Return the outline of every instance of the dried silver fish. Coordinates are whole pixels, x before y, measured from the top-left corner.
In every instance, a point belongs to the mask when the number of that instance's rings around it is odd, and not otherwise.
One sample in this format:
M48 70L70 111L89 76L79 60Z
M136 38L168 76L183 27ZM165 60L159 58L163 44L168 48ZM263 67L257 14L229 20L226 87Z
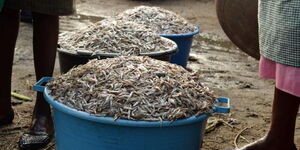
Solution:
M98 116L109 116L119 120L119 118L133 120L158 121L167 120L172 121L210 112L216 100L216 98L210 89L204 86L200 83L200 78L198 73L192 73L179 66L162 61L156 60L149 57L135 56L121 56L119 57L101 60L92 60L86 64L72 69L67 73L56 78L47 84L50 94L56 100L72 108Z
M184 18L173 12L159 7L141 6L139 6L132 9L129 9L117 15L116 19L122 20L133 21L137 23L145 25L151 28L155 31L160 34L173 34L188 33L196 31L198 28L194 25L187 22Z
M165 38L161 37L150 28L133 22L120 20L115 20L112 18L108 18L110 19L105 19L85 29L77 31L67 34L62 34L60 37L60 44L63 49L76 52L80 54L86 55L87 54L91 55L90 53L94 54L105 53L112 53L120 55L138 55L142 53L146 53L162 51L170 50L177 46L175 43Z

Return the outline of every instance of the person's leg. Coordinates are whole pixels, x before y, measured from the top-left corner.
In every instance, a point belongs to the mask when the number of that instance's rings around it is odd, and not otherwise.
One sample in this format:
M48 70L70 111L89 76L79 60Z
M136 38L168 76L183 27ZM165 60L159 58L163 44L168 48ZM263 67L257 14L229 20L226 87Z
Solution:
M0 49L1 53L0 58L0 92L0 125L8 124L12 121L13 117L11 102L11 80L12 72L13 58L16 41L18 33L19 25L19 12L20 11L11 9L5 8L4 8L0 14Z
M40 14L38 13L33 13L33 17L34 21L33 24L34 29L33 40L34 58L34 62L36 77L37 81L43 77L48 76L52 76L55 62L56 52L58 39L59 25L59 20L58 16ZM33 117L33 124L32 129L37 131L43 128L47 128L48 133L52 132L53 127L50 107L48 103L44 99L42 93L38 93L37 96L36 103L34 108Z
M55 62L57 44L58 40L59 20L58 16L41 14L37 13L32 13L33 17L33 29L34 27L33 36L34 62L35 69L36 75L36 81L46 76L52 76ZM51 110L49 105L44 99L42 93L38 93L37 96L36 102L33 113L31 126L30 127L30 132L22 136L19 143L21 148L36 147L40 147L44 146L48 143L50 138L53 134L53 122L51 114Z
M248 146L247 146L241 149L243 150L296 150L296 148L294 144L294 135L296 119L300 102L300 98L282 91L276 88L275 89L275 90L272 114L272 120L269 133L267 135L264 139Z

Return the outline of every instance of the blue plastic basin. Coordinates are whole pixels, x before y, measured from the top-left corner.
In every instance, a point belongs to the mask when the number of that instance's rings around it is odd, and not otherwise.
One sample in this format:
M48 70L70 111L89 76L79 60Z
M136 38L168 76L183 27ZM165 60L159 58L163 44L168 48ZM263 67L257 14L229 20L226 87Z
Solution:
M203 134L209 114L204 114L199 116L195 116L185 119L172 122L168 121L159 122L135 121L121 119L115 120L110 117L99 117L91 115L87 113L70 108L56 101L48 94L49 90L41 84L51 80L51 78L45 77L35 84L33 88L36 91L43 92L46 101L52 106L54 114L54 119L56 143L56 150L199 150L202 144ZM227 103L229 107L221 107L217 106L211 111L213 112L228 113L230 109L229 106L229 98L219 98L219 103Z
M171 63L173 63L181 66L185 68L186 68L190 51L193 39L193 36L199 33L201 31L198 29L195 31L190 33L178 34L160 34L161 36L172 40L177 44L178 48L178 52L172 56L171 57Z

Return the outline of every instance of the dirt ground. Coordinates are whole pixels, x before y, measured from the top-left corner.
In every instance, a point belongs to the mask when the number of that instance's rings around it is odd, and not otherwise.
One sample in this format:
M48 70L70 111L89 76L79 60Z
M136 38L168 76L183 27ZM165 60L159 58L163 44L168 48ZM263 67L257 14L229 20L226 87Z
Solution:
M231 113L227 115L216 114L211 117L221 119L215 129L204 135L203 150L216 150L235 149L235 143L240 147L261 137L267 132L270 121L270 116L274 86L274 82L270 80L260 79L258 76L258 61L248 56L236 48L228 39L223 32L218 22L215 11L215 5L213 0L147 0L143 1L133 0L77 0L77 14L72 16L65 17L61 17L61 33L83 28L108 16L110 16L129 8L140 5L159 6L176 12L184 17L191 22L199 26L202 32L195 37L191 52L188 68L194 71L201 72L203 83L212 89L217 96L223 96L231 98ZM34 99L36 93L31 90L32 86L35 82L31 41L32 37L32 24L21 23L20 28L19 36L16 48L13 72L12 90L16 92L30 97ZM16 116L12 125L7 126L0 128L0 150L10 150L17 149L17 142L19 137L29 126L34 101L30 102L21 101L13 98L14 108L16 112ZM295 140L298 147L300 147L300 124L299 120L296 127ZM54 77L60 74L58 61L56 61L55 72ZM54 149L56 143L52 142L46 149ZM241 135L240 137L236 139L237 135Z

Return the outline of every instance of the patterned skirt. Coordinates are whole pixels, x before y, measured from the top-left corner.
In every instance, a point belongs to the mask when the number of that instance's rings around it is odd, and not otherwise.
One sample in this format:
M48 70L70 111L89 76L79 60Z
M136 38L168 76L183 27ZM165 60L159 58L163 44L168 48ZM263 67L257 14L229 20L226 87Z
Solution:
M34 12L51 15L69 15L74 13L75 11L75 4L74 0L5 0L5 2L4 7L14 9L20 9L29 11Z
M295 67L300 67L300 0L259 0L259 35L260 51L261 55L277 63Z

